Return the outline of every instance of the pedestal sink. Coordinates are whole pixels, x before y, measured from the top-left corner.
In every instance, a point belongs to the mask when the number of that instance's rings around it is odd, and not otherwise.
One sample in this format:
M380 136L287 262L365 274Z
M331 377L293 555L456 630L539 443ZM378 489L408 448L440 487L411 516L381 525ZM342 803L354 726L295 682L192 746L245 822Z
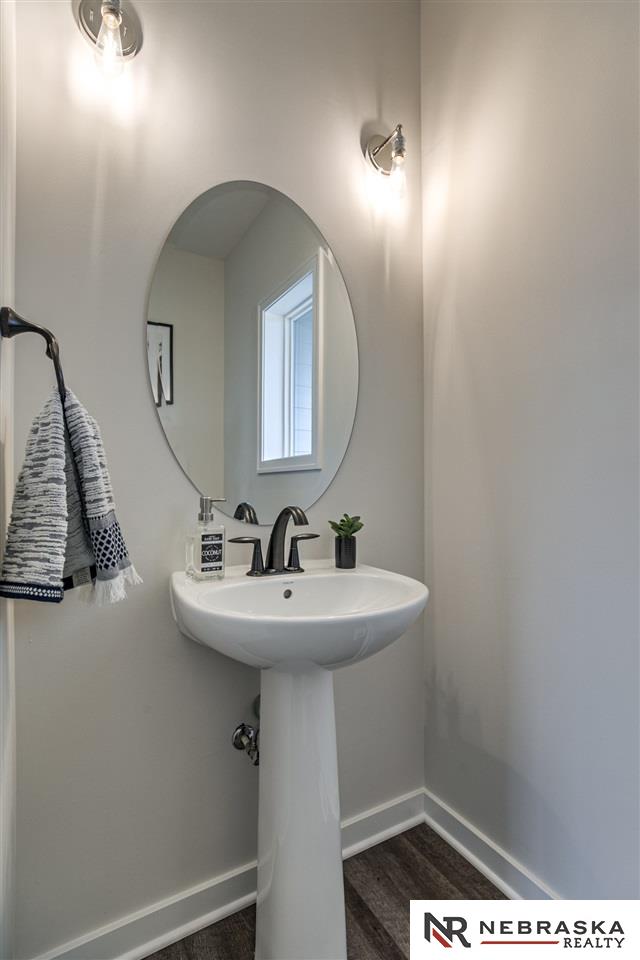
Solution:
M181 631L196 641L261 670L261 704L257 924L255 960L346 960L346 946L335 722L332 670L370 657L401 636L423 611L428 595L427 588L416 580L368 566L338 571L331 561L307 562L305 573L249 579L244 567L228 568L225 580L194 583L181 572L171 575L172 612Z

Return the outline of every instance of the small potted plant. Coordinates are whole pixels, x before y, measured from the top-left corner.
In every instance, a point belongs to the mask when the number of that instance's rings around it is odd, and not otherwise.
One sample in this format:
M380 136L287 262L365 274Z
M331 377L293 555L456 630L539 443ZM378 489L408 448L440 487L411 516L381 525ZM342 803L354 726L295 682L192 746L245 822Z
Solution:
M336 567L342 569L353 569L356 565L356 541L355 534L364 527L359 516L352 517L345 513L339 521L329 521L331 527L336 535L335 546L335 557Z

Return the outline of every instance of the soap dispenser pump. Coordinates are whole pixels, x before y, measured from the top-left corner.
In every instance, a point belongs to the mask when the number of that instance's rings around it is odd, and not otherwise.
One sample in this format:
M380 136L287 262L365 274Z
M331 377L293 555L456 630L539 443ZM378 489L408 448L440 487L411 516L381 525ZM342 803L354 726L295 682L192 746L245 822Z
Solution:
M201 496L197 527L193 534L186 539L186 575L194 580L223 579L225 572L225 527L215 521L213 510L213 503L224 502L224 498L217 499Z

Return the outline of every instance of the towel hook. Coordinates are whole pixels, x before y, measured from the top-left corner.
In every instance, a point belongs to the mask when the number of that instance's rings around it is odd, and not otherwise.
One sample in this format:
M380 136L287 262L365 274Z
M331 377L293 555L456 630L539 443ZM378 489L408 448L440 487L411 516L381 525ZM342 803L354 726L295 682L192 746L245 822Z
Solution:
M0 336L4 338L11 338L19 334L28 332L35 333L43 337L46 342L46 354L53 362L59 392L63 407L63 411L66 395L66 389L60 361L58 342L53 334L47 329L32 323L20 317L10 307L0 307Z

